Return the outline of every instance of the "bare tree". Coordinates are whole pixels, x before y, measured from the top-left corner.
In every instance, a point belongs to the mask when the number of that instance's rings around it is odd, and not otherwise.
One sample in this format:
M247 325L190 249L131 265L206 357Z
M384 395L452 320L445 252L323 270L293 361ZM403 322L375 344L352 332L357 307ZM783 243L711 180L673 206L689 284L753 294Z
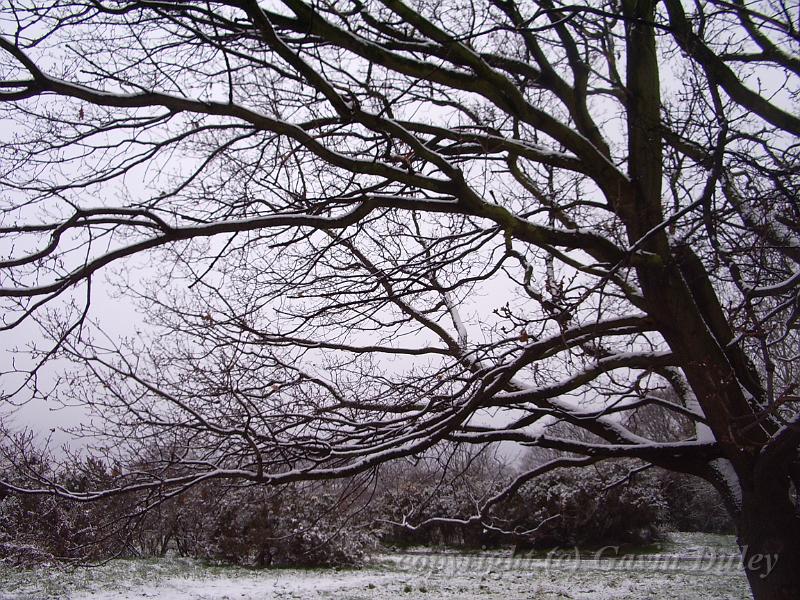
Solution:
M172 450L146 471L121 472L110 489L80 494L34 478L28 490L90 499L142 487L175 493L207 478L232 478L269 484L363 474L388 460L422 454L441 443L515 442L574 453L527 472L483 505L481 515L527 480L553 468L625 457L706 478L719 488L735 521L753 594L758 598L800 598L800 524L797 501L800 428L796 376L800 242L797 6L782 2L620 0L572 4L554 2L374 1L60 0L12 1L0 8L2 144L2 329L13 334L28 323L40 324L51 340L5 370L4 398L15 403L35 395L88 405L110 453L135 455L137 440L163 439ZM112 274L122 293L141 302L151 325L133 340L103 334L89 309L101 274ZM623 415L648 404L692 420L695 433L666 441L635 434L623 425ZM49 390L39 375L51 359L71 359L84 368ZM583 442L552 436L541 423L567 421L603 441Z

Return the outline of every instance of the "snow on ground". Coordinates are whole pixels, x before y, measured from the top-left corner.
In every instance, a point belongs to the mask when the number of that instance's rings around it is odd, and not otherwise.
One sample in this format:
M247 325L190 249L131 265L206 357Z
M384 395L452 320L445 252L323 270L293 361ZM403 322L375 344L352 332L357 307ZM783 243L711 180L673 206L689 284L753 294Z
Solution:
M271 569L257 570L204 564L199 561L176 558L113 561L101 567L69 570L43 569L24 571L0 567L0 600L126 600L156 598L163 600L191 600L346 599L350 600L429 599L461 600L472 598L547 600L565 599L584 600L744 600L750 597L731 537L696 534L675 534L657 553L618 555L610 547L602 551L599 561L595 551L577 557L570 551L530 558L514 558L508 550L472 554L419 550L378 556L363 569Z

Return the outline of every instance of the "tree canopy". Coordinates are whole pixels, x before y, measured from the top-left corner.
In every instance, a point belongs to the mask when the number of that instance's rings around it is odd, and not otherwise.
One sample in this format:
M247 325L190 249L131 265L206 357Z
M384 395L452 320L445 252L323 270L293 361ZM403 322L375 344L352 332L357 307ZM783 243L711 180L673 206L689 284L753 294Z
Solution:
M477 520L524 482L549 470L622 457L703 477L719 488L735 521L745 557L774 553L781 557L772 573L747 569L756 598L798 598L800 433L797 373L800 239L797 94L800 81L798 5L776 0L517 2L513 0L373 1L12 0L0 8L0 109L5 127L0 151L2 331L10 337L37 325L48 337L26 359L3 369L3 399L15 403L31 397L84 405L97 416L86 427L113 457L136 455L139 442L157 440L162 450L145 469L121 471L108 489L80 493L59 486L22 463L31 485L6 488L88 498L147 488L173 493L211 477L271 484L363 474L392 459L419 455L442 445L511 442L565 453L526 472L478 510ZM140 307L146 323L136 337L114 336L114 322L93 319L96 289L110 287ZM638 409L692 422L666 436L635 432L625 425ZM38 376L52 359L77 365L51 387ZM586 436L560 437L558 422L582 429ZM7 431L5 445L25 443Z

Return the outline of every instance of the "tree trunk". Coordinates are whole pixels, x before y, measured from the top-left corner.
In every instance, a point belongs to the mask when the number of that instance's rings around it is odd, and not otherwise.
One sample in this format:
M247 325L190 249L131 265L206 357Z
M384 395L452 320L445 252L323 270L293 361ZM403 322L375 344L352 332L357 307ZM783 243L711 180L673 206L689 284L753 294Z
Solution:
M769 482L744 490L741 511L737 518L738 540L742 556L742 562L755 600L800 600L800 516L790 497L788 478L775 476Z

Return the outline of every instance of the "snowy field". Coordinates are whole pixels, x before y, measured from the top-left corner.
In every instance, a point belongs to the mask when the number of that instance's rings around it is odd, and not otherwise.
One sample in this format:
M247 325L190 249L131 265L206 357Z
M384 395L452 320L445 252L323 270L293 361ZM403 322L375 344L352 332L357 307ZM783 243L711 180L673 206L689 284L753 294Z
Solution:
M73 600L126 600L152 598L167 600L221 600L314 599L329 598L353 600L363 599L480 598L544 600L566 599L733 600L750 598L732 537L697 534L673 534L658 552L620 555L606 548L598 559L595 551L576 558L572 551L531 558L513 558L510 550L468 554L452 552L412 551L375 557L369 565L360 569L271 569L257 570L211 565L186 559L118 560L101 567L68 570L48 569L25 571L0 566L0 600L68 599Z

